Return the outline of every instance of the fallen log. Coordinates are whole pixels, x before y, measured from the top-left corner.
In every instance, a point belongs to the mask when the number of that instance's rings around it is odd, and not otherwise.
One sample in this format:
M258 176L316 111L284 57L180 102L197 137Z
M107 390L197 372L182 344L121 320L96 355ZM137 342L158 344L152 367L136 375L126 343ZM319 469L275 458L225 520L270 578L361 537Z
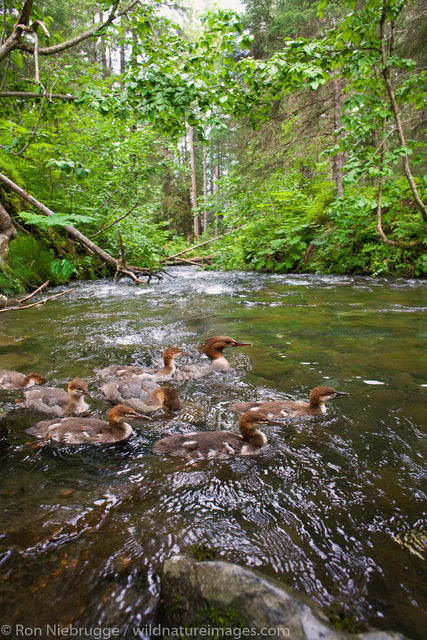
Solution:
M182 257L175 259L171 262L168 262L168 266L176 266L186 264L191 264L199 266L205 262L208 263L212 261L215 256L211 255L210 256L206 256L190 258L182 258Z
M88 251L95 254L99 257L116 272L120 272L130 277L137 283L144 283L132 272L132 268L122 268L121 261L116 259L93 242L79 231L70 225L64 225L65 230L72 236L78 240L85 248ZM25 191L0 172L0 181L4 183L7 187L19 195L46 216L54 216L54 212ZM155 273L156 270L142 268L138 268L139 274L144 275L150 278L155 274L158 279L162 279L160 275Z
M165 262L171 259L176 258L182 255L195 249L205 245L216 241L239 230L245 226L240 224L240 226L221 235L210 239L201 243L188 248L178 253L163 259L159 262Z

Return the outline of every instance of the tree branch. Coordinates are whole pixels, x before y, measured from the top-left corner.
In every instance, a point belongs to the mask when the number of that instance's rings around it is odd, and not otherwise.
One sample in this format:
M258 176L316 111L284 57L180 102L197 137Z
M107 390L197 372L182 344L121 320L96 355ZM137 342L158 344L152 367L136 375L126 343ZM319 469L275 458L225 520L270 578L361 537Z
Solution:
M42 112L45 100L45 96L44 94L43 98L39 111L38 118L32 133L28 141L20 151L16 152L17 157L18 156L22 156L23 153L28 147L31 143L35 136L39 125L40 123Z
M240 229L246 225L242 225L238 227L219 236L213 238L204 242L193 246L182 251L178 253L168 257L161 260L161 262L165 262L169 260L173 259L186 253L192 250L216 241L221 238L231 234Z
M1 92L0 90L0 98L16 98L33 99L38 98L43 99L46 95L43 93L32 92L18 91L9 91ZM70 94L50 94L49 97L54 99L67 100L76 100L78 96L74 96Z
M427 221L427 217L425 205L422 201L417 189L409 164L409 157L406 151L406 143L399 109L391 80L390 71L387 61L385 39L385 26L386 18L387 0L383 0L382 12L380 22L380 45L382 64L382 74L384 79L386 90L390 100L396 124L399 140L404 150L403 161L403 167L415 201L418 208L424 220Z
M39 48L39 55L50 55L58 53L73 47L96 34L96 32L109 25L112 21L121 16L138 4L139 0L134 0L122 10L116 13L119 2L119 0L116 0L107 19L102 23L98 23L93 27L85 32L66 41L50 47L45 47ZM31 53L34 53L34 47L26 43L19 41L14 48Z
M139 204L138 202L130 208L127 212L117 219L112 222L108 225L102 228L92 235L92 238L96 237L97 235L106 230L110 228L119 222L130 214Z
M0 309L0 313L3 312L18 310L38 306L45 303L46 301L57 298L61 296L74 290L75 289L71 288L64 291L53 295L43 299L37 302L26 305L12 306L4 308L5 309Z
M415 246L421 243L421 240L416 240L409 242L395 241L388 238L385 233L382 226L382 196L384 177L381 173L379 181L377 196L377 223L376 228L383 242L389 246L394 246L403 248L407 248ZM378 148L380 149L380 167L383 171L385 157L387 136L384 137L385 131L385 120L383 120L382 131L383 138L382 142Z

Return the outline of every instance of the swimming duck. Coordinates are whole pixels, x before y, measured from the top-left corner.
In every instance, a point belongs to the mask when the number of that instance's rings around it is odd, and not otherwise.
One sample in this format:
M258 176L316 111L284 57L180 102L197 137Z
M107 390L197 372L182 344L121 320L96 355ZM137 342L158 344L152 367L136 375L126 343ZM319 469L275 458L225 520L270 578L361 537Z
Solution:
M101 378L116 377L121 377L131 375L135 375L144 380L144 378L158 380L165 380L171 378L176 370L175 358L186 353L177 347L167 347L163 352L162 356L164 365L161 369L157 369L137 366L124 366L114 365L95 371Z
M32 427L25 431L41 439L67 444L106 444L120 442L125 440L135 433L133 429L126 421L130 419L150 418L142 414L138 414L133 408L122 405L117 405L110 410L107 415L108 421L91 418L84 418L68 417L61 420L50 420L40 421Z
M184 435L173 435L157 441L153 446L153 453L174 456L180 456L192 461L203 459L228 459L238 455L254 455L260 452L267 442L266 436L257 427L263 424L269 425L282 424L269 419L263 411L246 411L239 419L238 425L241 433L240 435L229 431L197 432Z
M0 389L12 389L27 388L36 385L41 385L45 383L46 379L38 373L31 373L27 375L12 370L2 369L0 372Z
M128 376L108 382L101 387L101 389L108 399L115 404L126 404L141 412L150 413L162 408L168 411L180 410L181 406L178 396L174 390L170 386L160 387L152 381L142 380L134 376Z
M252 343L239 342L228 336L215 336L207 340L199 347L199 351L207 356L211 361L211 365L185 365L178 368L174 375L174 380L183 380L202 377L216 371L225 371L229 369L230 365L223 354L223 350L230 347L252 346Z
M47 387L39 389L31 389L25 392L26 399L25 403L28 408L38 411L52 414L56 416L64 416L83 413L89 409L88 404L84 402L84 396L91 396L87 390L87 382L77 377L72 380L68 383L67 391L60 389Z
M325 402L337 396L350 395L345 392L340 392L328 386L317 386L310 393L309 402L300 400L296 401L268 401L238 402L230 404L230 409L238 413L242 413L249 410L257 411L259 410L263 411L270 417L298 417L319 415L326 413L326 409Z

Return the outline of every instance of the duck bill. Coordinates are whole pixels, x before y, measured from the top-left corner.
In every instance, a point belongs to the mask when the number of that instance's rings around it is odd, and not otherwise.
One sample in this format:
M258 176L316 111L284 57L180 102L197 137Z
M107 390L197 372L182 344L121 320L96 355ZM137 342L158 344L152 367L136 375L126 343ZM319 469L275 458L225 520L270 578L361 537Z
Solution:
M252 346L252 343L235 342L232 346L235 347Z
M284 424L284 422L276 421L270 421L266 424L273 426L283 426Z
M336 396L347 396L350 394L346 392L341 392L337 391L336 394Z
M151 416L148 416L144 414L138 414L136 415L130 415L127 417L134 419L139 419L152 420Z

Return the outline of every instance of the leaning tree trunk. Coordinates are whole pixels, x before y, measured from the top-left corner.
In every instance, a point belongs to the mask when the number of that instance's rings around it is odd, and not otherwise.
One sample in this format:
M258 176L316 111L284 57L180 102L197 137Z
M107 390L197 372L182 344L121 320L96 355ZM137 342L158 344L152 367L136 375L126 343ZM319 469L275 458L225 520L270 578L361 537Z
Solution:
M116 270L116 272L120 272L132 278L135 282L139 283L143 282L135 275L134 271L137 271L139 275L153 276L153 272L151 270L138 267L133 267L126 268L122 261L116 259L102 249L74 227L70 225L63 226L67 232L81 243L86 249L100 257L101 259ZM0 180L9 188L31 204L42 213L48 216L54 216L54 212L30 195L4 175L0 173Z
M11 218L6 210L0 202L0 264L4 264L7 260L9 248L9 241L16 236L16 231L12 224Z

